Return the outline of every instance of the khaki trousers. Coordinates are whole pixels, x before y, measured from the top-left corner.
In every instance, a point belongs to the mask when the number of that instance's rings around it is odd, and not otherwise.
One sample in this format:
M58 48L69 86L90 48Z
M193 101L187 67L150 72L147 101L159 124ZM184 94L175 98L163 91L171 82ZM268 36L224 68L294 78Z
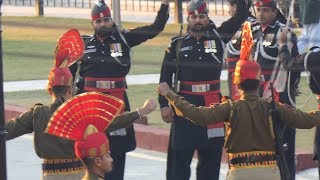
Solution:
M67 173L44 173L42 179L43 180L80 180L84 177L85 173L85 170L81 171L79 171Z
M235 168L229 169L227 176L227 180L280 180L281 178L279 168L276 166L272 167L257 167Z

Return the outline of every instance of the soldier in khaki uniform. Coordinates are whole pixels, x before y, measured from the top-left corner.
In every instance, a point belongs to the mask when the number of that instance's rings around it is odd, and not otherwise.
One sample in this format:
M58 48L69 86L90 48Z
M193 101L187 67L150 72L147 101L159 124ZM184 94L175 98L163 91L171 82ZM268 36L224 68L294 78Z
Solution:
M72 96L71 90L72 76L69 70L66 66L67 62L63 62L64 58L60 59L60 57L70 57L70 55L66 56L59 54L62 50L59 44L56 52L60 52L56 56L55 67L50 71L49 78L48 91L52 97L52 103L48 105L37 104L32 108L23 113L17 117L7 121L5 127L8 133L5 139L10 140L28 133L34 133L34 148L38 156L43 159L42 167L44 180L55 180L59 179L63 180L76 179L80 179L84 174L84 168L82 163L76 156L73 150L74 142L72 141L59 138L43 133L51 116L60 105ZM148 100L143 107L140 108L139 111L127 112L116 117L107 130L108 132L132 125L133 122L141 116L143 116L153 111L156 107L156 102ZM65 37L69 38L78 36L80 40L79 42L69 40L69 43L63 43L64 45L68 44L71 54L78 50L72 48L81 46L81 37L77 30L74 29L67 32ZM81 50L77 53L81 56ZM68 49L67 47L62 47L62 49ZM70 61L70 59L66 59L66 61Z
M186 101L181 97L172 92L166 83L161 83L158 87L158 91L161 95L165 96L175 109L177 114L185 117L196 124L204 126L217 123L224 122L226 126L225 148L229 159L229 171L226 179L232 180L255 179L280 180L280 174L275 157L275 140L272 135L273 129L271 126L272 122L270 115L270 102L262 99L258 96L258 89L260 85L260 74L261 70L260 65L253 61L247 60L249 56L251 48L241 49L241 53L240 60L236 63L235 82L239 87L241 94L240 100L234 101L229 100L218 105L210 107L197 107ZM320 111L306 113L292 108L279 102L275 103L281 121L291 127L308 129L320 124ZM244 39L250 39L250 38L244 35ZM251 45L249 43L243 47ZM242 34L246 34L244 30Z

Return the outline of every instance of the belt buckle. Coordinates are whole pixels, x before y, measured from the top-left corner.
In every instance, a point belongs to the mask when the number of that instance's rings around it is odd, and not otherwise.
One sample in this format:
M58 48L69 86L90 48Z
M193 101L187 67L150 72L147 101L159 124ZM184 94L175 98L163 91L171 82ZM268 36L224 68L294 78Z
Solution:
M205 92L210 91L210 84L200 84L196 85L192 85L192 92Z
M96 81L96 87L102 89L110 89L115 88L115 81Z

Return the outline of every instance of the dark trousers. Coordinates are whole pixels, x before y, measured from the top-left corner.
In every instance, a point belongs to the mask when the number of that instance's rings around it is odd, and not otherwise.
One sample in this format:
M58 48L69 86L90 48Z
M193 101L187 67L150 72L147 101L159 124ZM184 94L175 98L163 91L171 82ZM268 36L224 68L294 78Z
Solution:
M167 170L166 174L167 180L189 180L191 172L190 166L195 150L197 150L198 160L196 171L197 180L219 180L220 168L221 158L224 141L224 138L215 138L214 146L194 149L182 149L176 150L178 149L173 148L169 144L167 159Z
M125 167L126 153L112 153L111 151L111 156L113 159L113 169L110 173L106 174L105 178L103 179L108 180L123 180L124 178L124 171Z
M291 180L295 180L295 174L296 170L295 161L295 141L296 129L288 127L287 127L286 131L285 129L283 140L285 144L286 142L288 146L286 151L285 152L287 164L290 172L290 178Z

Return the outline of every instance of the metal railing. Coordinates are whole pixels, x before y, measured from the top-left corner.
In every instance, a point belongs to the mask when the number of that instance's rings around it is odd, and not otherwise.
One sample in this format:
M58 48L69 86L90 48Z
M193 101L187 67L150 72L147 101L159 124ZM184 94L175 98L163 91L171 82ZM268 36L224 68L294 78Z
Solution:
M128 11L150 12L154 12L158 10L159 5L161 2L161 0L120 0L120 2L121 10ZM91 8L92 6L95 2L95 0L43 0L44 7L55 7L78 8ZM211 14L228 15L227 10L228 12L227 4L228 6L227 0L207 0L209 9ZM3 0L3 5L22 6L35 6L36 2L36 0ZM183 9L185 10L187 6L187 4L189 0L183 0ZM109 3L109 4L112 9L112 1L110 0L106 0L107 4Z

